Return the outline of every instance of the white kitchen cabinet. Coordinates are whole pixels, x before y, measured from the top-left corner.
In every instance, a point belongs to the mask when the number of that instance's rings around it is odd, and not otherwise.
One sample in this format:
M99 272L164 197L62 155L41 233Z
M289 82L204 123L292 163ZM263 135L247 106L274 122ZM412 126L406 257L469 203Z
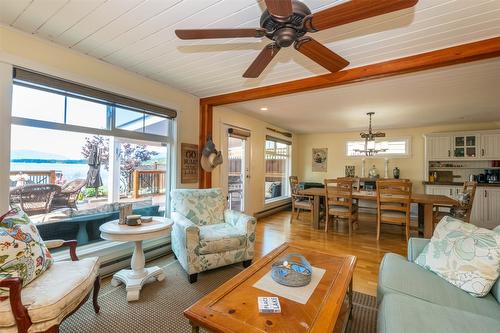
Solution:
M484 225L478 225L488 228L493 228L500 224L500 188L490 187L485 187L483 196L485 203L485 208L483 212L486 216L483 216L483 221L479 222Z
M440 195L444 195L457 200L458 194L462 191L463 187L464 186L433 185L426 185L425 188L425 193L427 194Z
M500 133L493 133L491 134L481 134L480 140L481 144L481 149L479 157L485 159L500 159Z
M485 219L486 213L486 204L484 187L477 187L470 219L470 222L476 225L481 226L481 225Z
M500 159L500 133L497 131L478 131L476 132L469 132L444 134L433 134L426 137L427 146L427 161L448 160L495 160Z
M448 159L452 158L452 136L431 136L427 138L428 158L430 160L439 160Z

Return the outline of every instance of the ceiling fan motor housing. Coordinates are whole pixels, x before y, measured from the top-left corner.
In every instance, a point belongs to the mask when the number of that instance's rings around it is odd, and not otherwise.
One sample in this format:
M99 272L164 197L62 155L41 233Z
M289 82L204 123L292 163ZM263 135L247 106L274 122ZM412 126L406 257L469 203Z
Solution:
M287 47L293 44L295 40L303 36L307 32L303 27L303 21L305 17L311 14L310 9L303 3L296 0L292 0L293 15L286 17L282 17L272 16L267 9L263 13L260 20L260 26L270 33L266 35L269 39L276 41L274 42L280 47Z

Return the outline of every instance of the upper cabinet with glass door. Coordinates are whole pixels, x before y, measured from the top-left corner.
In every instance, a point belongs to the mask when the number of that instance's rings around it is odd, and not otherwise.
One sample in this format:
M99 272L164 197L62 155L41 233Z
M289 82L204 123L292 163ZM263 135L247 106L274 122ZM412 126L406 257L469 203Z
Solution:
M500 160L500 131L479 131L477 132L451 133L449 134L440 133L432 134L426 136L426 148L427 160L431 161L450 160Z
M462 159L463 158L467 159L474 158L478 157L478 142L479 144L478 136L472 134L470 135L460 135L454 136L454 144L453 157Z

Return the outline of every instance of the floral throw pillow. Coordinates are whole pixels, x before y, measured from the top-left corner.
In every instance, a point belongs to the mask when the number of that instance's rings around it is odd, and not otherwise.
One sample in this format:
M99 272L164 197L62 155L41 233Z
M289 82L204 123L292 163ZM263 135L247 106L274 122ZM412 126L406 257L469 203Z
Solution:
M487 295L499 276L500 272L500 233L483 228L479 228L472 224L464 222L446 215L438 224L430 241L415 261L415 263L435 273L449 282L474 296L479 297Z
M40 236L37 229L26 214L19 209L14 209L0 217L0 279L15 277L21 277L23 280L23 287L39 276L54 263L51 255ZM0 301L4 301L8 298L9 290L0 288Z

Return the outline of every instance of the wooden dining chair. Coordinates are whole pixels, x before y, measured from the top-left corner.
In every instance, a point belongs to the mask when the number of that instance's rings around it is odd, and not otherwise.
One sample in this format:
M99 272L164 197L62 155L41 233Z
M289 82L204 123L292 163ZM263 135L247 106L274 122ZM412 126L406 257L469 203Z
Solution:
M352 234L353 225L358 219L358 208L357 201L352 196L354 180L350 179L341 178L337 179L324 179L326 201L325 208L325 231L327 233L330 216L334 216L334 221L339 218L343 218L348 220L349 236Z
M393 224L403 226L405 227L406 240L408 241L410 237L410 211L411 203L412 183L407 180L376 180L377 198L377 240L380 240L381 224Z
M452 216L457 218L467 223L470 223L470 218L474 201L477 186L477 182L471 181L464 181L462 192L458 196L457 200L457 204L453 206L445 205L434 205L433 219L433 223L434 227L444 216Z
M313 198L312 196L304 195L299 194L299 182L297 176L290 176L289 179L291 191L292 205L292 212L290 222L292 221L295 210L297 210L297 219L299 219L300 211L303 210L313 211L313 201L312 203Z

